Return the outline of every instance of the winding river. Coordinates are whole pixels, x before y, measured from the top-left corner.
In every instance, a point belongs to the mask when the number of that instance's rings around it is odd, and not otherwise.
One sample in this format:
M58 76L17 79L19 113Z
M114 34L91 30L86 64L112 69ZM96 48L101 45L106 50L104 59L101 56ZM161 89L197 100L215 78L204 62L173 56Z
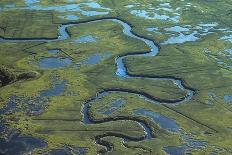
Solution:
M90 20L88 21L74 22L66 24L62 24L58 29L60 34L58 38L52 38L54 39L48 38L0 38L0 42L53 42L65 40L71 37L67 30L68 27L74 26L87 23L91 23L105 21L111 21L121 25L123 28L123 33L128 36L141 41L145 43L150 49L150 51L146 51L139 53L127 54L116 57L116 62L117 69L115 73L118 77L123 78L139 78L157 80L161 80L172 81L176 85L183 91L187 92L185 97L178 99L173 100L159 99L151 95L141 92L134 91L127 89L110 89L97 93L98 94L85 103L83 109L83 122L86 124L91 124L102 123L121 120L130 120L135 121L140 124L143 128L146 134L146 136L137 139L118 134L110 133L102 135L95 137L97 143L106 147L106 148L102 153L112 150L112 145L101 139L108 136L114 136L125 139L123 141L131 141L129 140L136 141L147 140L153 138L154 136L151 129L147 123L136 118L126 117L111 118L107 119L99 120L95 120L89 116L89 108L94 101L99 100L110 93L125 92L129 93L136 94L142 97L146 100L157 104L179 104L186 101L191 100L194 94L194 90L186 86L182 80L174 77L147 76L139 75L130 75L127 71L126 66L124 62L124 59L131 56L142 57L140 56L149 57L149 56L153 57L157 55L160 49L160 47L152 40L143 36L138 35L132 31L132 25L125 21L121 19L117 18L99 18L101 19Z

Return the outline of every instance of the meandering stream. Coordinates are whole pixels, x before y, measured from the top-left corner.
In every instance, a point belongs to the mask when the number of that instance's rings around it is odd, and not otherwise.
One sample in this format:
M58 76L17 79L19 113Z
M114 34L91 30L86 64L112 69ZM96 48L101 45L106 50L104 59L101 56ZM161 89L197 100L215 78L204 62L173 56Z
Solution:
M125 118L121 117L119 118L99 120L93 120L89 115L89 107L93 104L95 100L99 100L110 93L124 92L136 94L142 96L144 99L157 104L179 104L186 101L191 100L194 94L194 90L188 87L184 84L182 80L174 77L167 77L153 76L155 77L140 75L130 75L127 71L127 69L124 63L124 59L131 56L135 57L142 57L140 56L149 57L155 57L158 53L160 48L154 41L143 36L137 34L132 31L132 26L127 22L123 20L116 18L100 18L100 19L78 22L74 22L66 24L62 24L58 29L60 35L56 38L51 39L47 38L0 38L0 42L53 42L65 40L70 38L70 35L67 30L69 27L87 23L91 24L92 23L104 21L111 21L121 25L123 28L123 33L128 36L141 41L145 43L150 49L150 51L145 51L141 53L126 54L122 56L118 56L115 63L116 63L117 69L115 73L119 78L140 78L156 80L162 80L171 81L181 89L187 93L185 97L178 99L171 100L163 99L158 99L151 95L141 92L134 91L127 89L109 89L102 92L97 93L97 95L85 103L83 110L83 122L86 124L92 124L101 123L120 120L131 120L135 121L141 125L144 129L146 136L136 140L140 141L150 139L154 137L150 127L146 123L135 118L128 118L130 117ZM133 140L128 137L124 135L118 135L110 134L108 135L104 135L96 137L96 141L97 143L106 147L106 151L109 151L113 148L110 148L110 144L105 143L101 139L108 136L114 136L122 138L126 141Z

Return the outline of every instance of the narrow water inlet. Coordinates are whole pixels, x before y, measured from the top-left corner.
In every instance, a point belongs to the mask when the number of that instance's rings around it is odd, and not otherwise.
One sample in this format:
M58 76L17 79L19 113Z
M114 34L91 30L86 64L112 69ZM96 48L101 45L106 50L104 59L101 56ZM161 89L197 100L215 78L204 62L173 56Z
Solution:
M138 94L142 96L148 100L152 100L153 102L157 102L161 104L168 104L172 103L179 104L183 102L191 99L194 93L194 91L188 88L184 85L182 80L179 80L175 78L169 77L171 78L163 77L149 77L137 75L130 75L127 73L127 69L123 61L126 58L132 56L137 56L141 57L142 56L146 57L151 56L156 56L159 51L159 48L154 41L144 37L138 35L133 32L130 24L125 21L115 18L102 18L96 20L66 24L59 26L59 32L60 34L58 38L52 39L10 39L2 38L2 42L36 42L40 41L47 42L52 42L64 40L69 39L70 35L67 30L68 27L74 26L82 24L99 22L104 21L111 21L121 25L123 28L123 33L128 36L141 41L145 43L150 49L150 51L138 54L136 53L131 54L127 54L123 56L119 56L116 60L116 68L117 66L116 75L120 78L140 78L156 80L165 80L172 81L176 85L182 90L187 92L187 95L180 101L167 101L167 103L160 102L154 98L150 98L143 94L139 92L134 92L129 90L117 89L116 90L112 89L101 92L92 100L86 103L83 108L83 123L88 124L96 124L100 122L94 121L90 119L89 112L89 108L91 104L93 104L94 100L102 98L110 93L119 92L124 92ZM52 57L47 58L42 58L39 63L39 67L47 69L52 69L65 67L71 65L72 61L68 58ZM136 122L142 126L147 136L140 140L141 141L150 139L154 137L151 128L143 121L128 117L120 118L113 120L114 121L121 120L131 120ZM99 120L103 123L112 121L111 119L107 120ZM125 137L121 136L125 141L130 141ZM44 95L45 97L50 92L46 92ZM60 93L55 91L56 95ZM84 42L87 40L84 37ZM90 40L92 41L92 37Z

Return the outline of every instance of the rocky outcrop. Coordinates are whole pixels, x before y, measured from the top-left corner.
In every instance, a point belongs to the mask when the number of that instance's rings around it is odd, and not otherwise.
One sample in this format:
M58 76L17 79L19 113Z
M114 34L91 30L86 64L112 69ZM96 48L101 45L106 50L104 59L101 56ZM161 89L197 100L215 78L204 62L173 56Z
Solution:
M20 80L24 80L31 79L35 78L39 76L39 73L34 71L19 73L19 74L12 70L2 65L0 65L0 87L2 87L15 82Z

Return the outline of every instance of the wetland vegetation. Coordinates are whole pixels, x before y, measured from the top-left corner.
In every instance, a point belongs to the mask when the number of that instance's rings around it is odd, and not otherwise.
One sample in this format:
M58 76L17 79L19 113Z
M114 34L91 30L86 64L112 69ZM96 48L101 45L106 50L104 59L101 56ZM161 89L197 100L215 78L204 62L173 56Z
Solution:
M76 154L87 154L91 155L100 154L149 154L154 155L211 154L232 154L232 87L231 83L232 75L232 0L216 1L188 0L175 1L165 0L32 0L2 0L0 4L0 154L12 155L23 154L67 155Z

